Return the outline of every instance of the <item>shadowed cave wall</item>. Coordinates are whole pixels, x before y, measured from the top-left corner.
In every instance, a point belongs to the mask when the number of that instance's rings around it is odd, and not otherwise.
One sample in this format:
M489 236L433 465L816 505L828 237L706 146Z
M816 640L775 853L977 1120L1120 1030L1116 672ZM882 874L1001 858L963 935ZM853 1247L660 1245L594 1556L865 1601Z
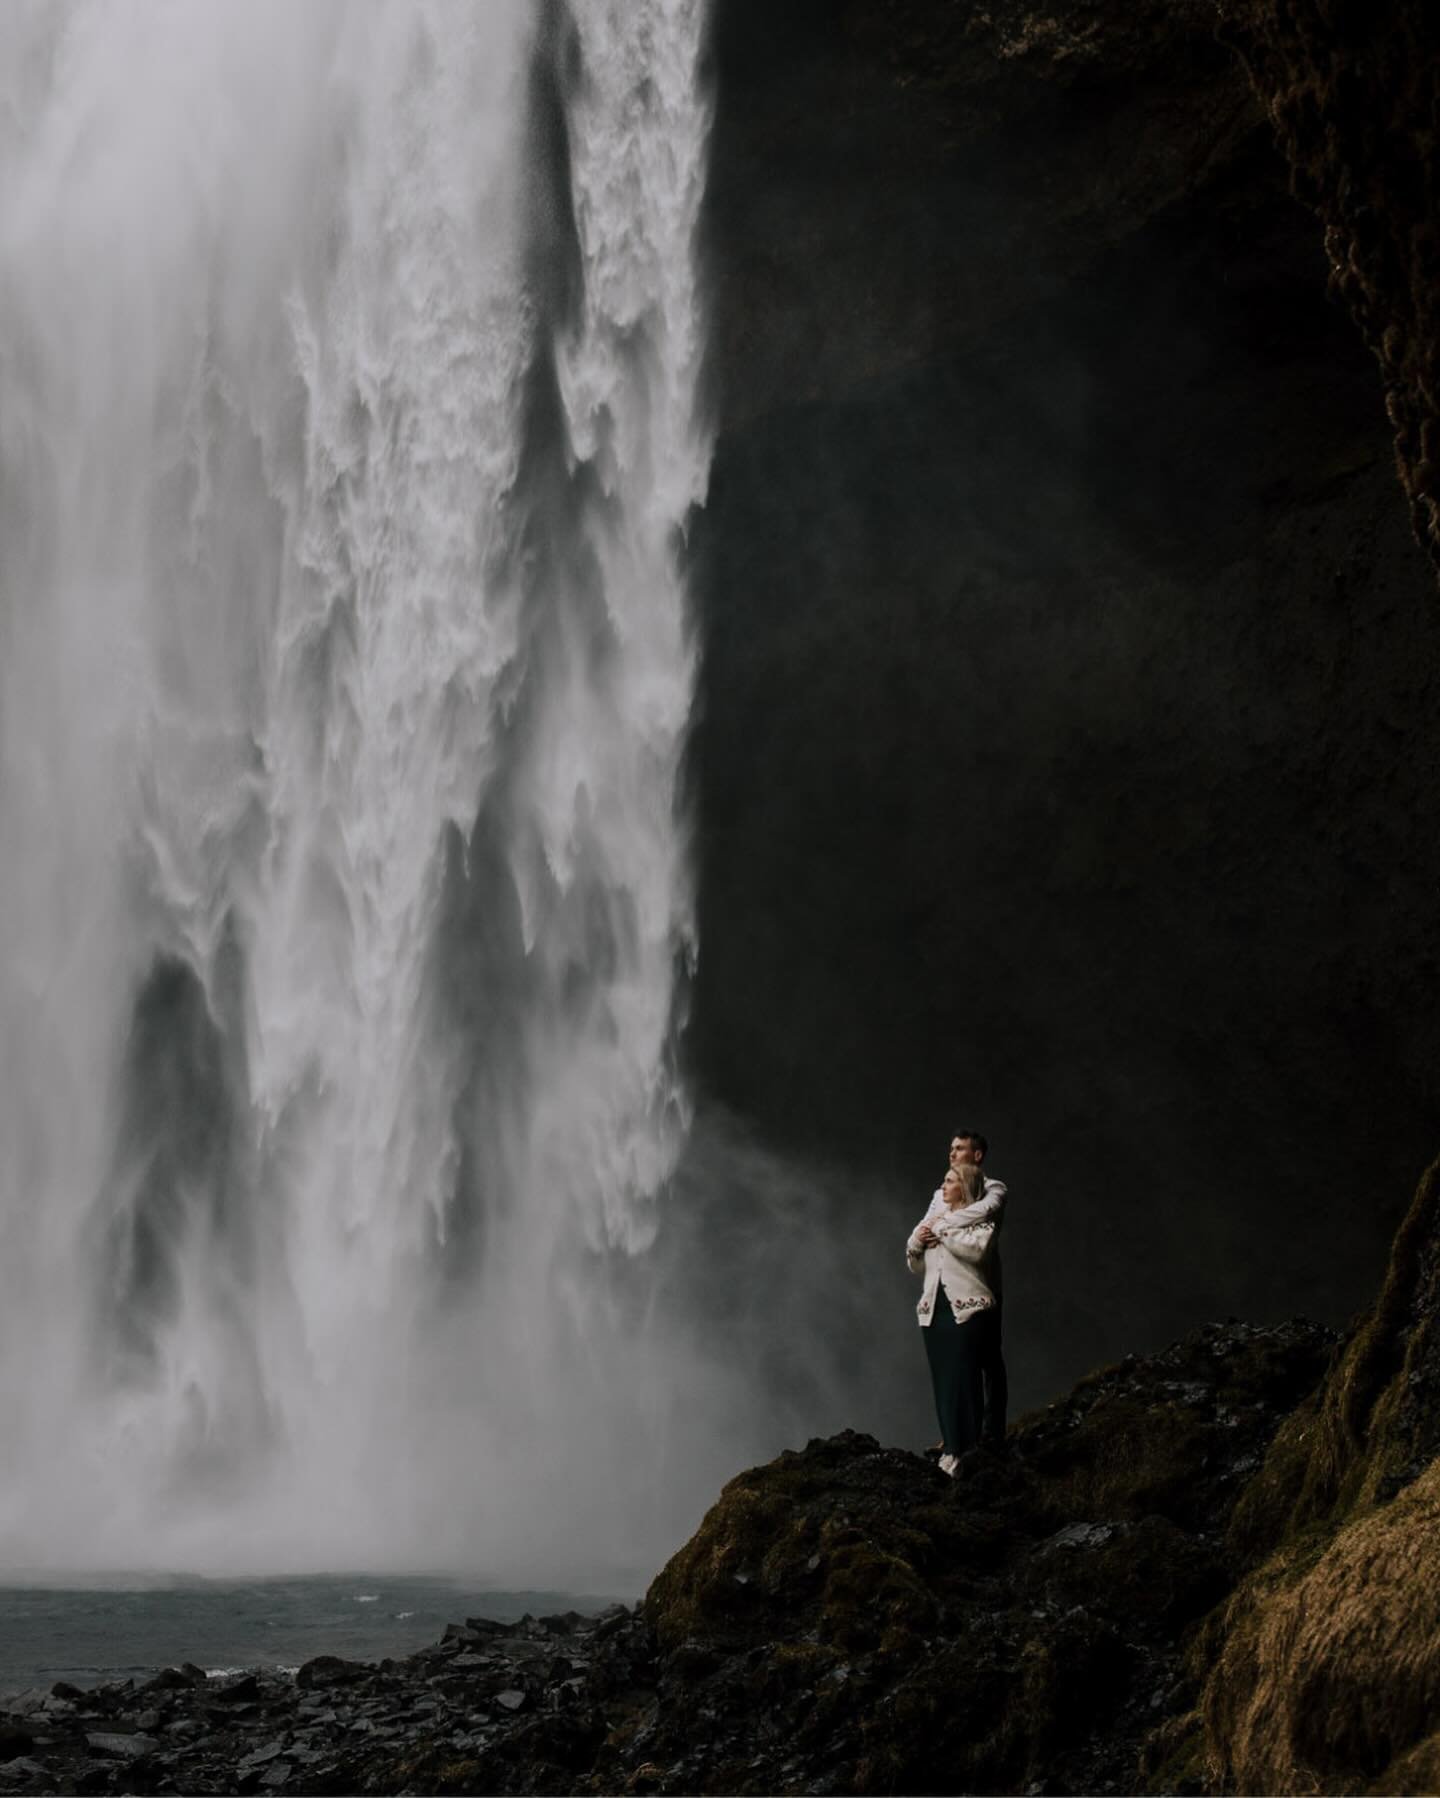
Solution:
M990 6L717 0L712 49L717 108L706 228L719 443L711 499L694 538L704 668L691 767L698 819L702 951L688 1046L703 1098L787 1156L825 1167L814 1215L841 1219L860 1258L890 1253L932 1184L950 1128L978 1123L1015 1195L1007 1245L1010 1359L1021 1403L1044 1399L1089 1365L1220 1315L1344 1317L1372 1292L1404 1201L1436 1141L1438 825L1433 720L1440 637L1430 570L1411 537L1374 364L1347 314L1327 297L1325 259L1238 58L1215 38L1211 6ZM896 1330L907 1321L897 1253Z

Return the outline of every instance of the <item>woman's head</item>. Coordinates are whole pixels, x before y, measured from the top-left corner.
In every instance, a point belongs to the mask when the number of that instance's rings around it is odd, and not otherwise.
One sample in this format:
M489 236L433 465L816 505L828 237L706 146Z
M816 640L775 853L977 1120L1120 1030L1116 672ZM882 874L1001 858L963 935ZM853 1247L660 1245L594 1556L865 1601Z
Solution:
M982 1195L984 1187L984 1177L979 1167L967 1162L951 1168L945 1176L941 1191L947 1205L953 1209L976 1202Z

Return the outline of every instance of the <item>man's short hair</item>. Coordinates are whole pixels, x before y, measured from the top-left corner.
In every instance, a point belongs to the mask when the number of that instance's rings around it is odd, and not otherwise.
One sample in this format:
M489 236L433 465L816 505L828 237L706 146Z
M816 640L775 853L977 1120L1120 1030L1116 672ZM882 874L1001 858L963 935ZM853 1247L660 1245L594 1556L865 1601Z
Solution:
M954 1137L962 1141L967 1140L973 1143L980 1156L984 1158L988 1153L988 1141L982 1133L976 1130L963 1128L954 1132Z

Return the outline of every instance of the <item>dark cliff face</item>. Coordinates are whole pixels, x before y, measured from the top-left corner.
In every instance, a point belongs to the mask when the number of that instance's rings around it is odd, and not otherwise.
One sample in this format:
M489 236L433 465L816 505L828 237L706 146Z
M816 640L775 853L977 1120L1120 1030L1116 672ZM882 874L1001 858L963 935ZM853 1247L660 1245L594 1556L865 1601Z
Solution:
M1325 255L1237 56L1215 38L1211 6L881 6L717 0L713 45L717 106L705 244L713 285L718 462L695 542L704 660L695 753L703 945L689 1048L705 1094L749 1118L771 1144L893 1177L896 1230L927 1191L951 1128L979 1124L1015 1197L1007 1244L1008 1331L1022 1398L1043 1397L1089 1364L1214 1314L1345 1316L1373 1287L1402 1202L1437 1138L1437 885L1440 851L1433 721L1440 628L1429 570L1410 533L1373 360L1326 288Z
M1440 16L1408 0L1356 7L1341 0L1308 0L1303 6L1266 0L1222 0L1226 37L1241 53L1294 173L1295 192L1320 216L1332 285L1350 308L1379 364L1395 438L1396 464L1418 539L1440 572L1440 204L1435 149L1440 120Z

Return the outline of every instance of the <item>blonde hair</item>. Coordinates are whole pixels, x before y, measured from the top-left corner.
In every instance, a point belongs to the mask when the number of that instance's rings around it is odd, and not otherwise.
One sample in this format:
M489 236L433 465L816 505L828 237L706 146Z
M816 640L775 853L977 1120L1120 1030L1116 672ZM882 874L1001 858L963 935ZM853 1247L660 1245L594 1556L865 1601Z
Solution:
M947 1171L947 1179L952 1175L959 1181L962 1191L961 1205L969 1205L978 1201L983 1194L985 1179L980 1167L967 1163L963 1163Z

